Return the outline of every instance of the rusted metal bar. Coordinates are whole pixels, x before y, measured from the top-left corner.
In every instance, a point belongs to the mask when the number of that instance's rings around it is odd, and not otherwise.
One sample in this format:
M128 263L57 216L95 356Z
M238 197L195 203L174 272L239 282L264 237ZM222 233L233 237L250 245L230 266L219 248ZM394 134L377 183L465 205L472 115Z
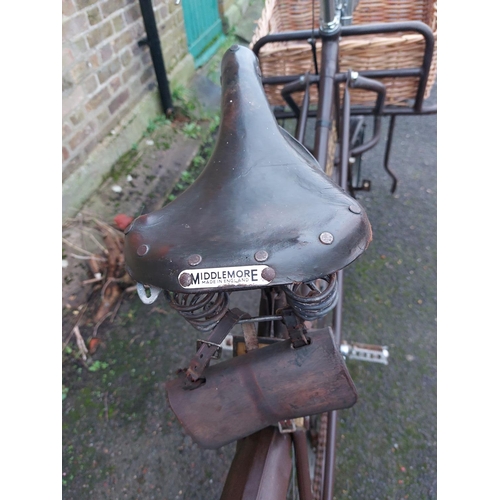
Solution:
M312 495L310 471L309 467L308 450L306 432L304 428L298 430L291 434L295 452L295 459L297 475L297 480L300 500L312 500Z
M238 441L235 454L226 480L220 500L262 500L267 497L276 500L285 500L291 473L291 439L290 434L281 434L276 427L268 427L248 437Z
M328 423L327 438L325 450L325 464L322 500L332 500L333 496L335 476L335 451L336 429L336 423L337 411L332 411L328 413Z

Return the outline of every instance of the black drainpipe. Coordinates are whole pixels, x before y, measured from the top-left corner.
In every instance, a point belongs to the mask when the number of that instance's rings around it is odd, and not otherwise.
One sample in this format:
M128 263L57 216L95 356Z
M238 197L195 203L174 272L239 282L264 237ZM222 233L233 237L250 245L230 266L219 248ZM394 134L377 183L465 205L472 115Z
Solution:
M167 117L173 110L173 105L163 58L161 46L151 0L139 0L141 10L147 37L138 42L140 46L145 45L149 46L151 56L155 72L163 110Z

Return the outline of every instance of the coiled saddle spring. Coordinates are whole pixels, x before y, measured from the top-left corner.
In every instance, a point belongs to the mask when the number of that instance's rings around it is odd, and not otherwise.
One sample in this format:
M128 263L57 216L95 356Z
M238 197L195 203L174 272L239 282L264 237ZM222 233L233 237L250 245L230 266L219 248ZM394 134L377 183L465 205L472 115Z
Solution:
M312 321L321 318L334 308L338 300L338 285L336 272L332 274L309 282L296 283L283 287L287 297L287 301L294 311L296 315L305 320Z
M166 292L167 299L173 308L179 312L190 324L200 331L204 332L211 331L218 323L228 310L229 294L226 292L202 293L174 293Z

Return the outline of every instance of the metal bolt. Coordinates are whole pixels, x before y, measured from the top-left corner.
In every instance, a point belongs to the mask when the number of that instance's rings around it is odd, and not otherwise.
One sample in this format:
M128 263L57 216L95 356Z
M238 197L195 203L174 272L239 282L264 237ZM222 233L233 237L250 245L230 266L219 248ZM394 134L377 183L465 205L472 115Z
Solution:
M259 262L263 262L267 260L269 256L267 252L264 250L260 250L256 252L254 256L255 260Z
M147 254L149 250L149 246L144 244L143 244L139 246L137 250L137 254L140 256L143 256Z
M195 266L201 263L202 259L201 255L197 254L192 254L194 255L190 255L187 260L189 265L194 266Z
M319 236L320 241L324 244L328 245L332 244L334 239L333 235L329 232L322 232Z
M180 285L184 287L188 287L192 282L192 275L188 273L184 273L180 275L179 280Z
M349 208L350 211L355 214L360 214L361 212L361 210L359 206L355 205L350 205Z
M266 280L267 281L271 281L275 278L276 274L275 270L274 269L270 267L266 267L262 272L261 274L262 278Z

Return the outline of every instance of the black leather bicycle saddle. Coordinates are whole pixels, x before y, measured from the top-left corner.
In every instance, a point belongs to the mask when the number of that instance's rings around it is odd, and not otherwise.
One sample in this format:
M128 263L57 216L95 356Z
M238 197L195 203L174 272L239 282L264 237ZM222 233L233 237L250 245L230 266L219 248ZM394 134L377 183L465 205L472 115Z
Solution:
M308 281L334 272L348 265L366 249L371 239L371 228L364 208L323 173L313 156L278 125L265 97L257 60L251 50L234 45L226 53L222 62L222 85L221 124L215 149L205 168L193 185L172 202L160 210L138 217L126 231L125 244L125 260L132 278L141 283L172 291L187 292L207 291L216 288L232 289Z

